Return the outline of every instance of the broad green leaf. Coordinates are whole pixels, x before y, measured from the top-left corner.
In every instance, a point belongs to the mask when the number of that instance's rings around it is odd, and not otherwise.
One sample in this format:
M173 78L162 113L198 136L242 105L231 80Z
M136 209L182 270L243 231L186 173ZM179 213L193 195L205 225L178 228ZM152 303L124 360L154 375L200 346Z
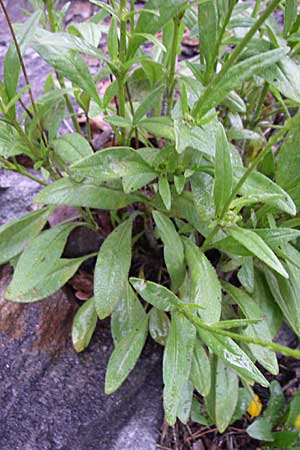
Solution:
M295 240L300 236L300 230L289 228L279 227L281 228L257 228L253 231L257 234L272 248L275 248L279 246L282 246L288 242L288 241Z
M240 243L245 247L255 256L263 262L285 278L288 278L288 274L281 263L277 257L267 244L254 232L248 229L237 227L239 226L231 226L226 229L226 233L233 237L236 241Z
M163 214L157 211L153 211L153 217L159 233L159 235L164 245L164 257L168 271L171 277L172 282L172 286L175 291L181 286L185 278L184 249L182 241L174 226L173 222L169 218Z
M163 137L170 140L174 141L175 137L173 125L173 121L168 117L162 116L160 117L155 117L145 118L140 120L138 126L145 130L149 133L159 137Z
M48 186L38 193L34 198L34 202L53 205L68 205L78 207L86 207L100 209L107 209L112 210L122 208L141 199L138 195L126 194L119 190L110 188L97 183L93 181L85 180L82 182L77 182L68 177L64 177Z
M255 318L262 318L262 313L259 307L248 294L241 289L237 288L231 284L223 281L222 285L238 305L246 318L252 319ZM274 375L278 374L278 365L275 352L267 348L249 343L249 348L254 356L262 366ZM244 330L241 332L247 336L258 338L263 337L265 340L272 341L272 336L269 330L268 324L264 319L256 324L250 325Z
M211 385L210 366L210 362L206 352L203 347L202 342L198 339L196 339L195 344L193 356L191 369L191 373L190 377L194 387L198 392L201 396L207 396L210 391Z
M133 126L134 126L138 125L141 119L146 115L149 110L153 108L156 103L161 95L163 91L163 87L159 87L155 89L143 100L143 101L139 106L135 112L133 119Z
M214 59L217 55L215 53L215 49L218 37L218 17L217 0L211 0L210 2L206 2L198 4L198 24L200 48L200 58L204 58L206 62L206 72L209 73L213 70Z
M157 308L153 307L149 314L149 329L151 337L159 344L164 346L167 338L170 326L170 320L167 314Z
M116 115L113 115L109 116L105 116L104 119L106 122L113 126L116 126L122 128L129 128L133 125L132 124L131 120L125 117L120 116Z
M239 389L239 393L238 402L235 411L231 420L232 424L238 420L242 418L242 416L246 413L247 409L248 408L251 401L251 395L250 391L246 388L241 388Z
M265 441L270 442L274 440L272 431L272 427L268 418L264 417L258 417L252 424L248 426L247 431L247 432L252 438Z
M150 281L146 281L142 279L138 278L131 277L129 280L133 287L143 299L147 302L151 304L160 310L165 311L170 311L174 310L178 306L182 306L182 303L176 295L168 289L160 285Z
M276 180L279 185L288 192L296 204L298 211L300 207L300 159L298 147L300 136L299 126L298 126L291 129L280 147L276 171Z
M190 180L191 184L193 197L197 211L201 219L209 224L215 216L215 208L213 198L213 177L206 173L202 172L195 172Z
M247 58L239 62L229 69L226 73L212 89L209 87L204 91L194 106L194 110L198 116L202 117L210 110L221 102L227 95L230 92L241 85L245 81L250 79L258 72L260 72L269 66L281 60L287 50L280 48L259 53L253 56Z
M107 37L107 44L108 52L110 57L113 61L117 61L119 51L118 46L117 21L116 23L116 17L112 17L110 23L108 32Z
M97 315L94 304L94 299L93 297L88 300L84 302L82 306L78 310L73 320L72 329L72 340L73 346L77 352L82 352L89 344L96 327L97 319Z
M37 236L45 225L53 209L47 207L30 213L5 224L0 227L0 265L3 264L23 251L26 246Z
M52 142L53 147L55 152L63 161L73 163L84 158L93 154L93 151L87 140L82 137L79 133L74 133L70 134L65 134L60 137Z
M258 74L278 90L282 94L289 99L299 102L300 98L300 85L299 81L300 71L299 65L297 63L287 56L284 56L278 63L271 66L267 68L261 73Z
M158 47L164 52L168 51L167 50L166 48L160 40L153 35L149 33L138 33L134 32L134 33L130 35L130 38L134 39L139 37L144 39L144 40L152 42L152 43Z
M69 234L79 224L63 224L45 231L31 241L30 245L27 246L19 259L11 282L6 291L6 298L10 300L16 301L34 288L39 286L40 282L44 282L51 269L53 269L58 262L63 250Z
M217 131L216 140L215 165L214 197L216 212L217 216L220 216L226 204L226 202L230 196L232 189L233 178L229 144L224 129L221 125Z
M200 337L206 344L209 348L211 352L218 356L226 365L230 367L240 376L244 379L257 382L263 386L268 387L269 383L262 374L256 367L251 360L243 350L230 338L208 332L198 327L197 331Z
M89 258L88 254L87 256L71 259L59 259L54 263L48 267L48 271L43 272L43 278L35 284L32 288L27 291L22 293L18 297L15 301L21 303L34 302L45 298L53 294L65 285L70 278L72 278L79 268L82 263Z
M156 175L151 168L139 154L138 152L129 147L112 147L95 153L88 157L71 166L71 170L77 175L85 176L101 180L101 181L118 178L126 176L139 175L142 173L151 173L154 179Z
M184 383L181 390L179 404L177 411L177 416L179 419L183 424L187 424L190 418L192 404L193 396L193 385L189 379L187 379Z
M214 268L204 254L194 243L185 238L184 242L186 258L190 272L191 278L191 301L196 304L198 304L205 308L198 311L199 316L207 323L211 324L219 321L221 313L221 286Z
M116 306L112 314L111 321L111 330L115 345L123 338L131 332L135 328L136 324L143 320L145 313L143 308L139 300L138 300L129 283L126 283L126 286L121 297Z
M286 262L284 265L289 276L288 280L278 276L264 266L263 270L265 275L271 292L275 300L282 312L285 319L297 335L300 333L300 286L299 282L300 270L295 267L292 263ZM293 260L293 255L291 252L290 256Z
M254 170L243 185L240 193L247 196L260 196L260 200L267 204L274 206L280 210L287 212L288 214L295 215L296 213L296 208L293 200L288 193L270 179L261 173ZM234 177L236 182L241 178L244 173L246 169L242 167L234 167ZM274 195L278 196L280 197L274 197Z
M192 126L188 123L187 123L182 119L175 119L174 122L174 129L176 137L176 149L179 154L183 153L186 148L191 147L211 157L215 155L216 141L216 134L219 124L217 120L213 119L206 123L201 126Z
M191 358L193 350L195 338L193 327L185 318L175 313L172 316L171 325L169 331L164 352L163 363L163 379L164 385L163 398L164 408L166 419L170 425L174 425L176 418L181 398L181 393L184 385L189 378L191 367Z
M72 82L92 98L96 103L101 104L95 85L87 64L77 51L73 49L71 45L68 45L68 39L73 38L74 42L80 42L80 39L70 35L67 38L62 32L62 39L65 44L65 49L62 45L56 47L55 42L58 38L58 33L51 33L45 30L39 30L39 32L35 34L35 38L32 44L35 51L60 74Z
M246 257L237 275L238 279L244 288L251 294L253 293L254 289L254 270L253 257Z
M161 175L159 178L158 185L159 193L167 210L170 210L171 206L172 199L170 187L168 179L166 175Z
M131 260L131 245L132 219L130 218L118 226L105 240L100 249L97 259L94 275L94 285L95 307L98 315L100 319L104 319L112 313L117 304L121 299L126 286Z
M94 47L97 48L99 44L101 38L102 32L101 27L95 23L91 22L81 22L77 23L73 23L69 26L68 27L68 32L69 32L75 35L78 35L83 38L83 39Z
M235 411L238 400L238 385L239 383L237 375L218 358L216 370L216 384L211 389L215 389L215 414L216 424L219 432L222 434L231 422L232 417Z
M266 279L263 273L255 267L254 271L255 279L254 291L252 297L253 301L258 305L264 317L270 331L272 338L276 335L282 323L282 313L279 308L270 290Z
M110 394L117 390L120 387L134 367L143 349L147 335L148 327L148 315L143 320L136 324L135 328L118 342L113 351L110 357L107 368L105 380L105 393Z
M3 67L3 71L5 86L6 93L8 97L8 100L12 99L15 95L17 90L18 81L20 69L20 61L16 49L15 45L11 43L6 53L4 60ZM21 54L22 55L33 37L39 22L41 15L41 11L37 11L31 15L31 17L17 30L17 39Z

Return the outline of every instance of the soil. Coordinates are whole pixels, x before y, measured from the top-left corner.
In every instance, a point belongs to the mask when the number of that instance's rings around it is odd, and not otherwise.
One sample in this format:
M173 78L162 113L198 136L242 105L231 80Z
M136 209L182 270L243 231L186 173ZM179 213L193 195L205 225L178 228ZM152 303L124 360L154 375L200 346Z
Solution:
M161 350L152 342L148 342L136 369L122 388L111 397L103 396L103 385L106 363L112 348L108 322L101 322L88 350L79 356L73 351L70 339L70 328L73 316L80 302L91 295L93 261L82 269L66 288L43 302L25 307L5 302L1 294L10 276L10 267L0 267L0 379L1 383L0 450L153 450L157 448L169 450L259 450L261 444L248 436L245 430L251 421L246 416L221 435L215 430L192 422L185 426L179 423L171 430L163 421L162 405ZM40 187L31 180L25 180L17 175L0 170L0 224L24 213L31 208L31 199ZM132 270L142 264L147 278L155 279L162 259L161 250L151 247L148 241L141 241L135 248L135 258ZM300 385L300 370L298 361L278 355L281 373L277 378L289 398ZM49 67L30 49L25 55L25 62L34 95L40 95ZM104 238L77 229L65 250L68 257L80 256L88 246L90 251L96 251ZM87 0L73 0L66 17L66 22L86 20L92 13L94 8ZM10 38L3 16L0 14L0 70ZM25 20L20 8L29 7L25 0L18 1L18 9L14 0L7 0L6 4L13 21ZM280 343L294 347L300 342L287 327L283 327L277 339ZM189 41L187 37L182 48L182 58L194 56L198 42ZM97 218L103 225L104 234L110 231L110 224L104 213ZM265 405L268 399L268 391L258 387L256 391ZM71 214L75 212L63 210L52 217L52 224L61 219L61 214ZM91 72L98 70L97 62L90 60ZM110 139L110 133L106 131L105 139ZM100 44L105 50L105 39ZM101 147L105 144L102 135ZM273 378L266 374L269 380Z

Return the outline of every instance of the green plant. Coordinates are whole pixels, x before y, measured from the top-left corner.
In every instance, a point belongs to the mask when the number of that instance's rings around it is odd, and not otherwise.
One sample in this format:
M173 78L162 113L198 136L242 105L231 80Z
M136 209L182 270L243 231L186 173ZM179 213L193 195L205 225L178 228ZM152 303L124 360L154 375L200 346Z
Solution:
M70 232L82 225L101 234L95 210L109 210L114 229L106 238L98 253L94 273L94 296L82 305L75 316L72 334L75 350L82 351L88 346L97 322L110 316L115 347L108 364L104 391L111 393L123 383L139 358L149 332L155 341L164 346L163 372L165 413L168 424L173 425L178 417L184 423L189 419L194 389L204 398L207 412L222 433L231 422L239 401L239 383L249 390L255 382L267 387L269 383L255 362L272 374L278 374L276 351L299 359L300 351L287 348L272 341L282 322L286 321L296 334L300 334L300 256L298 239L300 235L299 132L300 70L298 65L300 16L295 1L239 2L232 0L207 0L192 2L181 0L149 0L143 9L136 9L132 0L128 11L125 1L105 3L93 0L100 10L86 22L71 25L64 32L62 22L65 10L56 10L51 0L31 0L36 9L25 24L11 27L13 39L5 57L3 81L0 85L0 165L34 179L44 187L33 200L45 207L0 227L0 264L10 261L14 267L13 278L6 292L7 300L26 303L41 300L63 286L92 255L71 259L61 257ZM48 76L41 96L34 101L22 54L29 45L56 71ZM110 125L119 145L93 152L90 119L100 113ZM191 37L199 37L199 57L178 63L177 56L185 27L189 29ZM49 216L58 204L78 207L79 217L43 231ZM157 256L157 265L151 272L152 282L144 279L147 274L137 256L136 248L145 245ZM85 134L78 126L71 96L84 112L87 122ZM41 175L34 175L20 164L17 157L21 152L29 157ZM82 55L98 58L102 63L100 71L93 77ZM74 126L74 133L61 135L59 130L67 109ZM284 10L284 25L282 33L271 16L278 7ZM96 82L111 77L111 82L101 99L96 88ZM97 49L102 32L107 34L108 56ZM26 86L18 90L19 71L25 76ZM147 54L143 47L145 40L154 44ZM31 104L26 107L21 99L28 92ZM22 114L15 113L18 101L24 110ZM158 257L162 246L164 262Z

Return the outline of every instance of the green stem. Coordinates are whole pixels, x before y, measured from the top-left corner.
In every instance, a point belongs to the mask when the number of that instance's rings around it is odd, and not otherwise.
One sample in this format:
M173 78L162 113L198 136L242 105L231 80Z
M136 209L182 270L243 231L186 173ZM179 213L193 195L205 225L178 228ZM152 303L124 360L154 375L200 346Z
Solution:
M126 0L120 0L120 31L119 54L119 58L121 65L120 73L116 76L118 85L118 96L119 116L125 117L126 112L125 105L125 76L122 65L126 62L127 44L127 33L126 24L127 26L126 20L124 17L126 10ZM125 129L121 129L120 134L121 132L121 140L120 144L124 146L126 139L126 133Z
M16 164L13 164L3 158L0 158L0 160L4 166L7 170L17 172L26 177L40 184L40 185L47 186L47 183L31 174L24 169L21 165L14 163Z
M271 2L259 18L232 52L230 56L224 64L221 70L214 78L207 87L203 93L200 97L196 102L193 108L192 113L193 117L200 116L200 117L206 112L203 106L207 98L209 98L214 92L217 86L228 71L234 64L246 46L264 22L269 16L277 7L281 0L272 0Z
M130 25L130 33L132 34L134 31L134 25L135 27L134 20L134 0L130 0L130 17L129 21Z
M290 348L270 341L266 341L262 339L243 335L216 327L205 324L201 319L194 314L189 311L185 308L182 308L181 312L194 326L205 330L211 333L227 337L250 344L253 344L272 349L274 351L280 352L284 355L293 357L300 360L300 350Z
M260 95L256 109L253 117L250 123L250 128L254 129L259 120L262 108L267 94L269 89L269 84L266 82L265 82Z
M173 95L175 84L175 77L176 67L177 53L179 33L180 17L176 16L173 20L173 24L174 28L172 44L171 50L169 70L169 74L167 80L167 115L170 115L172 106L173 99Z

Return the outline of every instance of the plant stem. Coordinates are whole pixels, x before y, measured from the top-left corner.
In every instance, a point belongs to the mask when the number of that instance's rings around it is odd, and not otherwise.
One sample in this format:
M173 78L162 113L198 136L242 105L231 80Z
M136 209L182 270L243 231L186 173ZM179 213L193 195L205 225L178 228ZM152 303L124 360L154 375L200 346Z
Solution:
M172 106L173 99L173 95L175 84L175 75L176 67L177 53L179 33L180 20L180 16L175 16L173 20L173 24L174 28L170 59L169 70L169 74L167 80L167 115L170 115Z
M246 46L264 22L268 17L276 8L280 2L280 0L272 0L271 2L259 18L232 52L220 71L209 84L203 93L197 101L196 101L192 111L192 114L194 117L199 116L201 117L207 111L203 107L205 100L213 94L216 87L222 80L223 77L234 64Z
M221 335L227 337L244 342L249 344L253 344L258 345L272 349L273 351L277 351L287 356L291 356L297 359L300 359L300 350L290 348L270 341L266 341L262 339L243 335L216 327L205 324L202 319L201 319L194 314L189 311L185 307L181 309L182 314L197 328L200 328L214 334Z
M134 0L130 0L130 13L131 13L129 22L130 24L130 33L133 33L134 31L134 24L135 26L134 21Z
M28 172L20 165L15 163L15 164L12 163L7 160L3 159L5 158L0 157L0 160L1 162L7 170L17 172L26 177L40 184L40 185L47 186L47 183Z
M126 0L120 0L120 31L119 54L119 59L121 64L121 68L118 75L116 76L118 85L118 96L119 116L125 117L126 112L125 107L125 76L122 65L125 63L126 59L127 44L126 41L127 40L126 19L124 19L124 15L126 7ZM124 146L126 138L126 133L125 129L121 129L121 140L120 144Z
M42 141L43 141L45 146L47 146L47 139L45 136L41 123L39 119L37 110L32 91L30 87L30 84L27 73L24 63L19 45L9 16L5 6L2 0L0 0L0 4L4 14L7 23L14 43L18 57L21 67L25 81L26 85L28 85L28 92L29 96L32 106L35 118L41 137Z
M266 82L265 82L262 89L258 102L254 115L250 123L250 128L255 128L259 120L261 111L267 94L269 89L269 84Z

